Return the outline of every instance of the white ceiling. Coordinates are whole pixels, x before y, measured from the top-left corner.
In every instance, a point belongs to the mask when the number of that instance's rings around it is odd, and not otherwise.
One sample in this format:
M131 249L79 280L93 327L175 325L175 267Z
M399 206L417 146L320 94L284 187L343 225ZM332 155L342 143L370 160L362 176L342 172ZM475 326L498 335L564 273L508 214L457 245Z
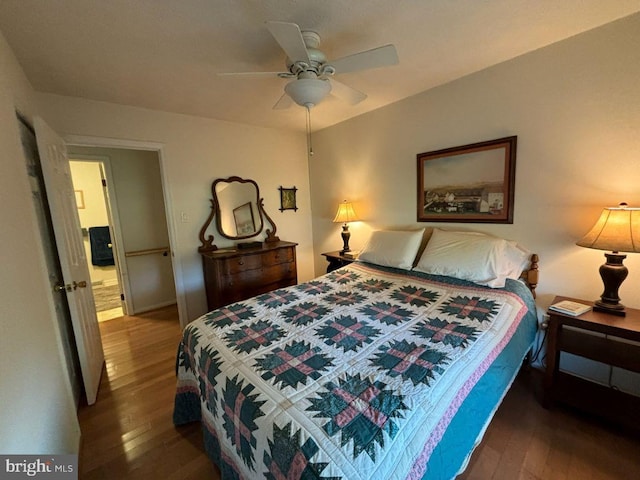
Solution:
M217 72L256 71L283 71L285 55L263 24L267 19L298 23L302 29L317 31L322 37L321 49L330 60L392 42L397 47L400 65L335 77L341 81L368 94L368 99L353 107L331 96L312 109L313 130L323 128L517 56L639 11L639 0L268 0L0 0L0 28L36 90L65 95L263 126L305 130L305 109L295 106L287 110L272 110L287 81L279 78L243 79L217 76Z

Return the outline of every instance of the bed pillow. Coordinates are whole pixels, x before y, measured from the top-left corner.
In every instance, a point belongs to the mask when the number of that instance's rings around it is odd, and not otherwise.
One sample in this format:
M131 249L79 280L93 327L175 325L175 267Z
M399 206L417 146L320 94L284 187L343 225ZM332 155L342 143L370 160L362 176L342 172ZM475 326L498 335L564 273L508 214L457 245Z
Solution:
M484 236L484 241L501 243L504 242L503 246L503 250L500 257L496 259L498 271L498 276L503 276L506 278L518 279L526 268L528 268L530 262L531 252L526 249L514 241L506 240L479 232L450 232L443 230L439 231L444 234L466 235L475 237L477 239Z
M518 278L528 262L528 252L517 244L500 238L476 232L451 232L435 228L432 236L415 268L416 271L432 274L450 276L495 288L504 287L507 278Z
M413 231L376 231L372 232L370 239L359 255L357 260L383 266L399 268L408 270L412 268L424 234L424 229Z
M529 267L531 255L532 253L514 241L506 241L505 250L502 263L501 261L501 272L506 278L517 279L519 278L524 270Z

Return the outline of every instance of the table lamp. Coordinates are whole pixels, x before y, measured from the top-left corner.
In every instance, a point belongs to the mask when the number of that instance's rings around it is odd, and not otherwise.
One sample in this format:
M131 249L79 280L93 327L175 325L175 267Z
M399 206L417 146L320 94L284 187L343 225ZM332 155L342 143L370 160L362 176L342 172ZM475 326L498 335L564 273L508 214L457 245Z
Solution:
M343 223L341 235L343 242L343 248L340 252L340 255L350 251L349 245L350 233L348 229L348 222L357 221L359 220L355 212L351 203L345 200L344 202L339 205L336 215L333 221L335 223Z
M580 240L576 244L584 247L602 250L608 250L612 253L605 253L606 263L601 266L599 271L604 285L604 291L601 296L600 300L595 301L594 310L620 316L625 316L625 307L620 302L618 290L628 273L628 269L623 264L623 260L627 257L622 252L636 253L640 251L640 208L630 208L626 203L622 203L617 207L608 207L604 209L599 219L589 232Z

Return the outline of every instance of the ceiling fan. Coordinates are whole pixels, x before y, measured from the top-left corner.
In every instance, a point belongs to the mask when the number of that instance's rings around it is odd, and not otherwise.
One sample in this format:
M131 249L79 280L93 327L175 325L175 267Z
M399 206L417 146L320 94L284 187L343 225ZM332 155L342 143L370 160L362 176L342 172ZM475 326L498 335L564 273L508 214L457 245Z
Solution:
M281 109L290 107L294 102L308 110L324 99L329 93L353 105L357 104L367 98L366 94L334 79L334 75L393 65L398 64L398 56L394 45L390 44L337 59L329 62L324 53L318 49L321 37L314 31L301 31L297 24L277 21L266 21L267 28L286 54L286 71L278 72L250 72L220 73L219 75L253 77L275 76L286 79L291 79L284 88L285 92L272 108Z

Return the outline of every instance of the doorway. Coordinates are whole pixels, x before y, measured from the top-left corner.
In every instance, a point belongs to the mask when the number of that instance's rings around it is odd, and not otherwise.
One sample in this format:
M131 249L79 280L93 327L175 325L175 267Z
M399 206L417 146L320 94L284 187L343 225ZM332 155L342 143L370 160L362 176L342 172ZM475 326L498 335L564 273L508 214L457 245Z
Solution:
M36 211L41 210L50 218L51 222L40 222L42 231L55 236L45 240L57 247L51 253L51 260L58 260L61 275L55 275L55 268L49 269L52 290L65 301L60 308L71 317L59 318L65 355L72 385L80 372L88 405L95 403L105 360L93 297L91 281L78 212L78 206L86 206L87 198L74 191L67 145L41 118L35 117L34 130L18 116L22 129L21 135L33 188ZM112 184L120 183L125 205L125 218L128 229L120 228L118 221L114 221L115 233L129 242L122 242L125 258L128 253L143 256L154 253L159 249L129 252L125 249L143 238L159 239L169 246L163 187L160 172L160 150L148 151L150 163L136 162L134 153L123 159L124 180ZM140 311L176 304L172 259L165 250L163 257L168 257L169 269L164 262L133 262L128 271L120 268L120 286L127 292L135 285L137 297L131 294L129 301ZM86 155L99 154L118 156L119 149L108 149L104 153L96 149ZM153 305L159 294L165 294L163 303ZM151 184L156 184L159 194L151 196ZM76 380L73 390L77 400L80 386ZM171 288L155 289L158 282L166 286L167 281ZM163 283L159 279L163 272L168 272ZM111 206L116 211L116 195ZM161 225L163 229L154 229L149 226ZM123 317L135 323L135 317ZM141 230L149 235L136 235ZM129 236L124 238L121 233L127 231ZM80 369L71 367L77 362ZM65 332L70 341L65 343ZM75 338L75 347L70 343Z
M87 249L94 248L92 234L96 228L103 232L102 243L107 253L112 253L111 265L93 265L92 281L96 295L96 310L105 309L99 316L105 320L119 314L118 302L124 314L133 315L175 304L176 300L175 283L165 209L165 203L158 152L125 148L68 146L68 154L73 173L77 167L93 168L92 181L81 188L80 174L78 184L74 173L74 189L81 190L84 198L84 209L79 208L80 217L93 218L87 225L89 235L85 244ZM102 217L85 215L98 203ZM102 297L105 301L103 307L97 304Z

